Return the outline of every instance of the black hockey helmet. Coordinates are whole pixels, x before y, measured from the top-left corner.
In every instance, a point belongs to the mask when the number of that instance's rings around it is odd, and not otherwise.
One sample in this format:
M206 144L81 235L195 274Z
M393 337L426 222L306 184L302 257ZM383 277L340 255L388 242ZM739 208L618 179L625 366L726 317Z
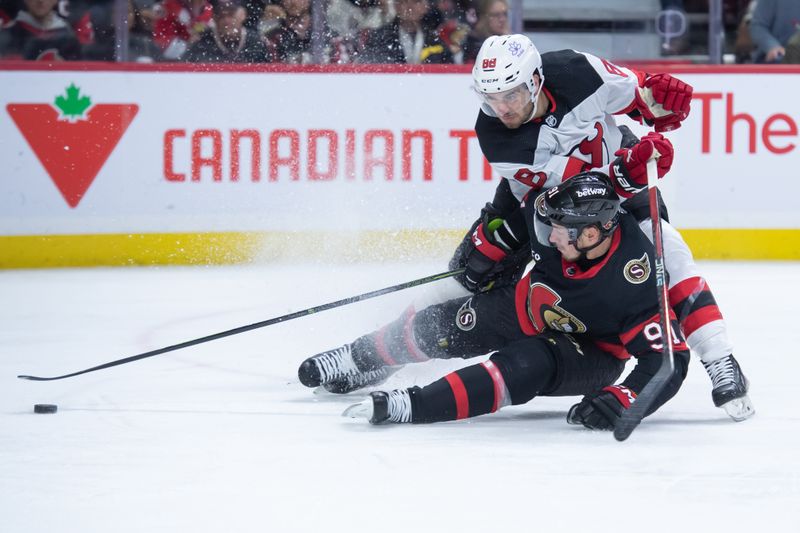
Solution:
M576 242L583 229L589 226L596 226L604 237L610 235L618 224L620 204L620 200L607 175L596 171L588 171L577 174L538 196L535 201L534 223L537 240L545 246L553 246L549 241L553 222L568 229L569 243L577 247Z

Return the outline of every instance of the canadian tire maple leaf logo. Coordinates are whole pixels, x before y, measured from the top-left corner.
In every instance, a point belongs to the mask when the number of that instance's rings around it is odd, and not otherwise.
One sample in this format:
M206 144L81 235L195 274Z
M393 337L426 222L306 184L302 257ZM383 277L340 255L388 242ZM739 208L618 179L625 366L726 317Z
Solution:
M69 206L75 209L138 112L138 104L93 104L89 97L80 93L80 89L72 83L63 94L56 97L53 105L45 103L39 104L7 104L7 111Z

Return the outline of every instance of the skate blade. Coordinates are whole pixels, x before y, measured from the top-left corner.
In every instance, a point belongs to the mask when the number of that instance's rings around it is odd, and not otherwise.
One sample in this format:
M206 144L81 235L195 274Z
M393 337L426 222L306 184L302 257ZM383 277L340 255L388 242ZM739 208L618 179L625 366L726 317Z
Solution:
M751 401L750 402L749 396L746 395L730 401L721 406L725 411L734 421L739 422L743 421L751 417L755 414L755 411Z
M369 420L373 417L373 402L371 398L368 398L363 401L348 407L344 410L341 416L351 418L361 418Z

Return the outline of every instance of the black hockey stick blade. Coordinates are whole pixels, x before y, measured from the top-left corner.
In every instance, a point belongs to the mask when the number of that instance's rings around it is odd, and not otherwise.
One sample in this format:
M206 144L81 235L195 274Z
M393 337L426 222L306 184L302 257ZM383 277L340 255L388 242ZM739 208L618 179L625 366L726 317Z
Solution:
M647 170L649 203L655 253L655 272L663 347L663 357L659 369L647 384L629 408L623 412L614 429L614 436L617 441L625 441L638 426L671 378L674 370L674 361L672 341L673 337L670 323L668 291L664 258L662 227L659 205L657 195L657 185L658 181L656 159L651 159L647 164Z
M617 441L623 441L627 439L638 426L652 405L669 381L674 371L674 361L670 355L669 359L665 358L659 369L628 409L623 413L617 422L614 429L614 436Z
M27 375L17 375L19 379L34 381L50 381L59 380L113 367L215 340L302 317L371 298L455 276L463 272L465 268L460 268L369 292L273 318L206 336L109 362L93 367L60 376L46 377Z

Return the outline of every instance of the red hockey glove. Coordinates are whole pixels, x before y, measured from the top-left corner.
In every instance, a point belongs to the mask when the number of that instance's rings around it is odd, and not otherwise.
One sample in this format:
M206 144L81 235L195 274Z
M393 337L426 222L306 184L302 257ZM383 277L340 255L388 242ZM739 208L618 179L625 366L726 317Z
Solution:
M646 135L636 144L630 148L617 150L615 154L617 158L612 162L609 168L609 174L615 187L616 192L622 197L629 198L647 185L646 163L653 157L657 158L658 177L662 178L670 169L673 161L674 151L671 142L659 133L651 132Z
M648 124L654 125L656 132L671 131L680 127L683 120L688 116L693 92L692 86L668 74L657 74L647 78L642 87L638 88L636 98L636 106L642 116Z
M584 396L581 402L571 407L567 416L567 423L577 425L582 425L589 429L612 430L625 409L629 408L637 396L632 390L622 385L607 386L600 391Z

